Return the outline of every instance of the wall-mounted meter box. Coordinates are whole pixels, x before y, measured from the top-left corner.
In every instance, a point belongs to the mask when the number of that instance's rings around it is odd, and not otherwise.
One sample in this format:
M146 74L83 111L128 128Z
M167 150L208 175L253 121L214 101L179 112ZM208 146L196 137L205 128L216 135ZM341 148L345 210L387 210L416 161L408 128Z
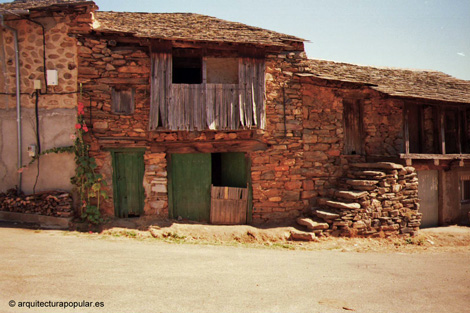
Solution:
M32 157L30 158L36 157L37 153L37 146L34 144L30 144L27 149L29 157Z
M58 84L58 71L56 70L47 70L47 85L50 86L57 86Z

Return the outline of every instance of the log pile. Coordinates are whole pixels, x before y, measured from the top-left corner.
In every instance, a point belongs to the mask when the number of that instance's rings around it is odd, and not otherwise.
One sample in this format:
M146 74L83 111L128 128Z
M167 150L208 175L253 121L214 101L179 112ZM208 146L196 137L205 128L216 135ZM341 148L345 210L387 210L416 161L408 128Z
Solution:
M4 193L0 193L0 211L42 215L58 217L71 217L74 215L73 206L73 200L71 194L67 192L55 191L51 191L39 193L32 195L26 195L22 194L18 195L15 189L11 189Z

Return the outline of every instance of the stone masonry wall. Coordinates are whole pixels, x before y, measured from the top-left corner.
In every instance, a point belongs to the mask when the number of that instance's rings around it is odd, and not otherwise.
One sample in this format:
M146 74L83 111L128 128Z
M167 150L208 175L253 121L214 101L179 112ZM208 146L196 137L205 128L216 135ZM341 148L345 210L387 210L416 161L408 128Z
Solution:
M104 148L126 148L145 147L148 134L149 94L150 57L145 50L136 46L117 45L116 41L81 37L78 43L78 82L82 85L83 95L80 100L85 104L85 118L90 131L86 138L91 144L90 154L97 160L98 170L107 182L106 190L109 197L102 205L104 215L114 215L113 195L112 166L111 153ZM145 214L159 214L167 205L167 195L166 190L163 195L158 196L166 185L166 161L158 154L153 154L148 150L144 155L145 168L144 187L146 191L146 202L144 210ZM120 90L133 88L135 92L135 108L133 114L116 114L112 112L111 103L112 89ZM103 140L111 144L103 143ZM159 183L161 187L156 187Z
M31 13L30 19L42 24L45 30L44 37L41 26L26 19L9 20L7 16L4 23L18 30L21 103L22 111L22 149L23 166L31 160L27 152L28 145L36 143L36 128L34 114L35 99L34 80L41 81L42 89L38 98L39 116L39 128L42 151L55 147L73 145L70 135L74 132L74 122L76 118L77 92L77 40L69 34L87 27L91 17L90 12L78 13L50 13L38 11ZM0 192L17 186L17 170L16 90L16 70L14 40L13 33L6 29L0 29L0 126L1 131L0 160L1 175ZM73 156L66 154L41 157L41 169L36 192L55 189L71 190L70 177L73 173ZM22 191L32 193L37 171L35 163L23 171ZM44 74L45 70L58 70L58 86L46 86ZM42 45L45 39L45 51Z
M422 214L418 213L419 207L417 173L413 167L405 167L399 164L381 162L377 163L361 163L353 164L347 174L338 185L338 189L330 191L329 198L322 198L319 202L319 208L313 210L313 215L327 222L330 226L322 231L318 231L319 234L328 234L344 236L369 236L416 235L420 225Z
M303 118L301 87L300 83L294 76L298 69L296 62L304 56L304 52L288 52L269 56L266 63L266 130L258 132L269 146L266 151L250 152L252 163L252 172L251 177L253 189L253 221L256 223L265 221L293 219L309 206L313 188L311 181L307 180L305 174L308 170L304 165L304 150L302 142L303 132L302 122Z

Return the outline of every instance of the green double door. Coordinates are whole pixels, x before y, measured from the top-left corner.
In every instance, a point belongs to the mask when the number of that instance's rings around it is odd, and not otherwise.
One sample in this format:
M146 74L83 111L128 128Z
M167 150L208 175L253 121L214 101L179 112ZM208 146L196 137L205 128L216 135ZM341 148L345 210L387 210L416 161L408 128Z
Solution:
M212 154L196 153L194 154L172 154L170 165L170 184L169 188L170 198L170 217L175 218L181 217L185 219L197 221L210 221L211 193L211 185L246 188L248 175L246 158L244 153L218 153Z
M139 216L143 213L144 201L144 191L143 184L144 168L143 151L112 151L113 165L113 191L115 211L115 215L122 218L132 216Z

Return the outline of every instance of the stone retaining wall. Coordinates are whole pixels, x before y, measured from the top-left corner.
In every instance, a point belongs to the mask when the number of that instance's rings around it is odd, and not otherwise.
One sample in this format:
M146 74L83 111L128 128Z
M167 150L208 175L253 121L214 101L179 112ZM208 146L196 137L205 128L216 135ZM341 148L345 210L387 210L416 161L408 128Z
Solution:
M322 231L327 234L345 236L369 236L416 235L419 228L422 214L418 212L419 208L417 173L413 167L404 167L398 164L380 162L378 163L363 163L353 164L346 177L342 179L338 189L330 190L329 194L330 198L323 198L319 200L319 207L313 210L313 215L329 223L329 229Z

